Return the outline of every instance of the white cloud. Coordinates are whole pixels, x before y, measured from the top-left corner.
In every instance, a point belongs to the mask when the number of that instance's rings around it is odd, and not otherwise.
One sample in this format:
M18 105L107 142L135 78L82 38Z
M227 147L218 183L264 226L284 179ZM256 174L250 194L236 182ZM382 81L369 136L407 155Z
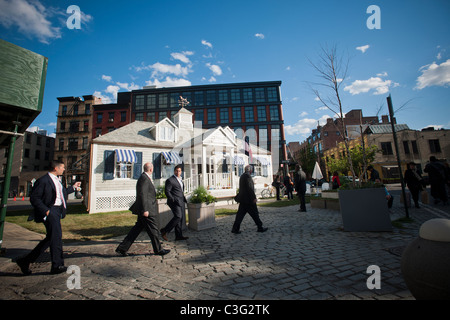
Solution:
M116 83L119 87L127 90L128 91L140 89L140 86L133 83L129 84L130 83L124 83L116 82Z
M384 77L388 76L388 74L385 70L384 72L380 73L379 73L376 75L380 77Z
M265 35L261 33L257 33L254 35L256 38L263 39L265 38Z
M332 117L326 115L324 115L318 119L306 118L298 120L294 125L285 125L285 130L287 135L297 135L306 136L310 134L312 130L312 129L316 129L318 124L322 125L326 124L327 119ZM303 112L299 115L302 115L306 112Z
M211 78L209 80L210 83L216 82L217 81L215 77L211 76Z
M288 67L287 66L285 70L287 71L290 71L291 69L291 67L289 66Z
M164 81L162 81L162 82L157 79L146 81L146 85L154 85L159 88L164 87L170 87L187 86L191 86L191 82L185 79L180 78L176 78L166 77Z
M103 75L102 76L102 80L104 80L108 82L112 82L112 77L111 76Z
M356 80L350 85L345 87L343 91L349 91L352 95L356 95L362 93L366 93L374 89L374 95L384 94L388 92L391 85L395 87L400 84L393 82L390 80L384 80L379 77L372 77L367 80Z
M202 40L201 43L206 46L210 48L214 47L213 46L211 43L205 40Z
M422 75L417 78L417 84L416 88L420 90L430 86L446 86L450 85L450 59L447 60L439 65L434 62L432 64L421 67L418 71L422 71Z
M370 47L369 45L366 45L362 46L356 47L356 50L358 50L362 52L363 53L365 53L368 49Z
M53 10L48 10L37 0L32 1L22 0L0 0L0 24L7 28L14 26L17 27L20 32L30 37L36 37L40 42L48 44L50 40L54 39L61 38L61 28L52 26L52 24L48 19L52 11Z
M180 65L182 64L171 65L163 64L158 62L156 63L147 67L142 68L145 69L149 69L153 70L152 75L153 78L159 74L173 74L177 76L186 76L190 71L191 73L190 66L184 67Z
M207 63L206 66L212 71L214 75L218 76L222 75L222 71L220 67L221 66L215 65L213 65L209 63Z
M171 53L172 58L182 61L183 63L190 64L191 62L188 56L190 56L194 54L192 51L185 51L181 53Z
M98 91L96 91L92 94L95 96L99 98L101 98L103 104L106 104L113 103L113 102L112 98L106 95L102 94L102 92Z

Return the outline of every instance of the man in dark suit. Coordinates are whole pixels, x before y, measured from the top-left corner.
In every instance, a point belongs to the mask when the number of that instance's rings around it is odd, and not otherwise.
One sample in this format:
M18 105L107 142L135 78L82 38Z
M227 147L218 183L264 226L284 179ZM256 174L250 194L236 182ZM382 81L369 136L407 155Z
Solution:
M175 229L175 240L185 240L189 237L184 237L182 233L182 229L183 221L185 218L185 207L186 199L184 195L184 185L181 178L182 170L181 165L177 165L174 169L174 175L165 181L165 193L167 197L167 203L171 210L174 216L165 227L161 229L161 234L164 240L168 241L167 234L173 229Z
M158 237L159 233L158 228L158 215L156 193L154 186L151 180L151 176L153 171L153 165L147 162L144 166L144 171L138 181L136 187L136 202L130 207L130 211L138 216L136 223L122 242L117 248L116 252L124 256L144 228L145 229L151 241L153 249L155 255L164 255L170 252L170 250L162 249Z
M300 208L298 211L302 212L306 212L306 204L305 200L306 186L306 175L305 173L299 165L296 165L296 170L294 176L294 185L298 195L300 202Z
M17 259L17 263L22 271L25 275L32 274L28 266L32 263L49 247L51 256L51 273L54 274L65 272L68 268L64 266L63 254L62 237L61 221L66 214L68 194L73 193L75 189L80 187L81 182L77 182L69 188L65 188L58 177L62 175L65 169L64 163L57 161L53 161L50 166L50 172L37 180L34 185L30 197L30 201L34 209L34 220L37 222L43 222L46 229L46 236L29 254L22 258Z
M239 193L236 199L239 203L239 207L236 216L231 232L237 234L241 233L240 226L247 212L248 212L254 221L257 227L257 232L265 232L268 228L262 227L263 224L259 217L259 213L256 205L257 199L254 190L254 184L251 175L253 168L251 165L247 165L244 170L245 171L241 176L239 182Z

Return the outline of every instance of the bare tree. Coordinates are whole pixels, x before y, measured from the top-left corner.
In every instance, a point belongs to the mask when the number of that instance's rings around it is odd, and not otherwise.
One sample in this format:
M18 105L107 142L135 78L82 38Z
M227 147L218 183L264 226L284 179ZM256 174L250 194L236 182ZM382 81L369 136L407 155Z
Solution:
M317 62L313 62L308 59L312 67L316 70L321 81L319 82L310 82L310 86L313 92L321 103L338 117L338 126L335 122L336 127L343 139L345 148L346 150L349 167L353 177L353 185L355 185L355 172L353 165L349 148L349 139L345 123L342 101L340 95L340 88L342 84L346 79L349 65L349 59L347 55L346 59L343 54L338 53L337 46L334 45L330 48L321 46L321 52L319 53ZM322 90L318 89L320 86Z

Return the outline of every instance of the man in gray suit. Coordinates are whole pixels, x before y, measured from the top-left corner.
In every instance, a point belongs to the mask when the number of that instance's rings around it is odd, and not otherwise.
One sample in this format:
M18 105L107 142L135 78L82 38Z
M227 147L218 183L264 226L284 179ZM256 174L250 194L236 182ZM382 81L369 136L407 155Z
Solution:
M165 193L167 197L167 203L171 210L174 216L165 227L161 229L161 234L164 240L168 241L167 234L173 229L175 229L175 240L185 240L189 238L183 236L182 231L183 219L185 219L185 207L186 199L184 195L184 185L181 178L182 170L181 165L177 165L174 169L174 175L166 180L165 187Z
M152 163L146 163L144 166L144 171L138 181L136 187L136 202L130 207L130 211L138 216L136 223L122 242L117 248L116 252L124 256L126 256L127 251L142 231L144 228L150 238L155 256L156 255L164 255L170 252L170 250L162 249L158 238L159 234L158 229L158 215L156 193L154 186L151 180L151 176L153 171L153 167Z

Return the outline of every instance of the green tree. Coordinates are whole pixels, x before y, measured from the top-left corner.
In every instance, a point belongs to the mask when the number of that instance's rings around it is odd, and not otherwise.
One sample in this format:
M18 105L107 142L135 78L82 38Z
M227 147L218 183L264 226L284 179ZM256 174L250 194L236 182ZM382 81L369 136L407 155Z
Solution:
M317 160L317 156L312 149L310 144L308 143L306 148L302 149L300 152L299 156L296 160L301 166L304 172L308 174L311 176L314 169L315 163Z

